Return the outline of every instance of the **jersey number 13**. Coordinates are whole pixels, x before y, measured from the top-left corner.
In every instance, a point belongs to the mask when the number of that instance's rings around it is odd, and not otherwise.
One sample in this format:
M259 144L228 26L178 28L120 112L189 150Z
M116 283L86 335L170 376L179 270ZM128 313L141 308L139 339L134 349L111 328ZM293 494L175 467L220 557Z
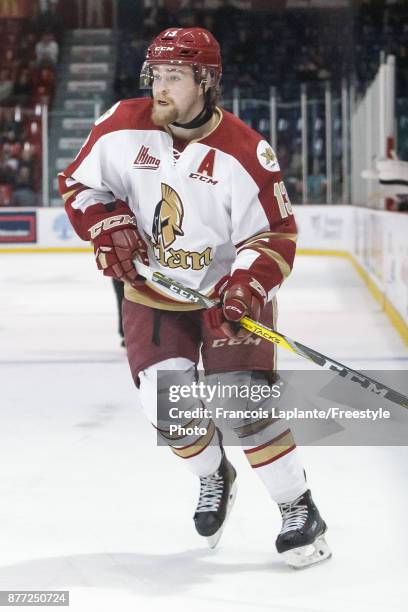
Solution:
M288 195L283 180L278 183L274 183L274 194L277 200L280 212L282 218L288 217L288 215L293 214L291 203Z

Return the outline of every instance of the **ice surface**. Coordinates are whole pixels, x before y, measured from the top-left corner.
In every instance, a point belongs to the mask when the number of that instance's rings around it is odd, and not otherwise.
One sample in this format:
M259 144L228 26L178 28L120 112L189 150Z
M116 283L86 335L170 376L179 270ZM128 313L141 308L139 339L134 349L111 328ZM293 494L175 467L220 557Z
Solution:
M333 559L320 566L297 572L283 565L273 545L280 525L279 513L237 447L228 452L239 473L237 501L218 549L211 551L193 530L192 516L198 492L197 481L166 448L156 448L154 432L140 412L123 349L119 348L114 295L109 280L100 277L89 254L1 255L0 280L0 589L69 589L72 611L139 610L143 612L188 609L200 612L271 610L278 612L405 612L408 593L406 577L408 453L406 447L306 447L301 450L313 494L329 527L327 539L333 551ZM294 273L280 293L279 331L357 369L407 369L408 351L348 262L334 258L298 257ZM280 367L303 368L309 365L290 353L280 352Z

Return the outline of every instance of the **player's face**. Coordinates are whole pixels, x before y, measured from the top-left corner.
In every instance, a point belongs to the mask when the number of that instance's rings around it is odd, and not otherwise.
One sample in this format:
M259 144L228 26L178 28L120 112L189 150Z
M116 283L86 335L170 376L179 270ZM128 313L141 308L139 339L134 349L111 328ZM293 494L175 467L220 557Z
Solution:
M195 81L192 66L175 66L162 64L164 65L153 66L152 70L153 74L153 84L152 88L153 100L152 120L156 125L163 126L170 124L176 121L182 123L186 123L195 117L201 110L203 106L202 94L200 90L200 86Z

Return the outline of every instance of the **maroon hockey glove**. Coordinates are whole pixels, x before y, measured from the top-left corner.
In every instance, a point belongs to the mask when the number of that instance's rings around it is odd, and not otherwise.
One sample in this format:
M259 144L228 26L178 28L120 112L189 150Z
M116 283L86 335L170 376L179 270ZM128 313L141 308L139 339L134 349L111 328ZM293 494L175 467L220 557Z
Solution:
M216 286L215 290L218 296L221 300L221 305L212 308L204 312L204 317L210 327L221 337L225 337L242 340L252 334L246 330L239 327L239 321L242 317L247 316L255 320L259 320L261 313L266 301L266 292L257 280L252 277L250 273L243 271L235 271L231 277L227 276L223 277Z
M133 263L133 259L137 258L143 263L148 265L147 245L138 231L135 218L128 214L116 214L103 218L89 229L90 237L93 244L98 269L103 270L103 274L131 284L138 283L138 275Z

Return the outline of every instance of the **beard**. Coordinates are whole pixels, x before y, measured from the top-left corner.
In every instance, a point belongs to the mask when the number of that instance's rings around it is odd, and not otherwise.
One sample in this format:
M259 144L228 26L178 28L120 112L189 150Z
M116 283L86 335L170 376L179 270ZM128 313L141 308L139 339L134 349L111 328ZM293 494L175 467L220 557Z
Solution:
M176 121L178 116L178 112L173 102L167 99L166 101L168 104L164 106L160 105L158 101L154 98L152 111L151 118L154 124L161 127L166 126Z

